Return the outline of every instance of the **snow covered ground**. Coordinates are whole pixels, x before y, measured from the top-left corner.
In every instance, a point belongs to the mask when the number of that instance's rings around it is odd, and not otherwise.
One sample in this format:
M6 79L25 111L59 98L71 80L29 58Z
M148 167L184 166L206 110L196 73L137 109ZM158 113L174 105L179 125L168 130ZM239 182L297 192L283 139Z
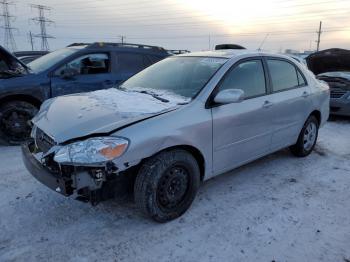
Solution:
M338 119L329 123L321 130L318 144L313 154L303 159L293 157L286 149L238 169L205 182L191 208L183 217L167 224L157 224L141 216L130 197L106 202L94 207L60 195L46 188L29 175L22 164L18 147L0 147L0 261L277 261L350 261L350 119Z

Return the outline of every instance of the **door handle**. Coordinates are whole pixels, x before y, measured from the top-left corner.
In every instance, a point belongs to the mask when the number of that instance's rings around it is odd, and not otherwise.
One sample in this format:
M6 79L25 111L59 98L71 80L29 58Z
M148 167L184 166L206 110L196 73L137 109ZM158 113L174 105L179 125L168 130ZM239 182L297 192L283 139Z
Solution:
M309 92L305 91L302 93L302 97L306 98L307 97L310 95Z
M273 104L273 103L269 101L265 101L263 105L263 108L268 108L272 106Z

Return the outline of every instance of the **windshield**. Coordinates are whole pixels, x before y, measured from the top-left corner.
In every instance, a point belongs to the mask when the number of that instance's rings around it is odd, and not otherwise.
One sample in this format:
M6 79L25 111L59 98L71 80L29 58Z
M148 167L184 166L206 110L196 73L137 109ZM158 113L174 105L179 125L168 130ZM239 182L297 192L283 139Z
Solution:
M43 56L33 61L28 64L29 68L34 72L38 73L47 70L58 62L78 51L78 49L70 48L63 48L50 53Z
M348 80L350 80L350 72L344 71L340 71L338 72L328 72L322 73L317 76L321 77L323 76L327 77L331 77L344 78Z
M190 99L194 98L216 72L228 59L224 58L198 57L170 57L155 64L138 73L122 84L121 88L128 91L135 91L147 93L168 98L170 94L183 97Z

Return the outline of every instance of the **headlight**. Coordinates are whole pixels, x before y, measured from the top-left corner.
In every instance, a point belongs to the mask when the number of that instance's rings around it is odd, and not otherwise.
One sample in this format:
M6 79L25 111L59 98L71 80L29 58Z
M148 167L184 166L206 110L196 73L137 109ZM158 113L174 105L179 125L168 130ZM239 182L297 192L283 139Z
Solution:
M100 164L110 160L112 160L120 156L124 153L127 148L128 144L128 140L122 138L114 137L95 137L97 138L92 138L82 141L77 142L64 146L57 151L54 157L55 161L62 164L64 163L69 164L86 164L84 165Z

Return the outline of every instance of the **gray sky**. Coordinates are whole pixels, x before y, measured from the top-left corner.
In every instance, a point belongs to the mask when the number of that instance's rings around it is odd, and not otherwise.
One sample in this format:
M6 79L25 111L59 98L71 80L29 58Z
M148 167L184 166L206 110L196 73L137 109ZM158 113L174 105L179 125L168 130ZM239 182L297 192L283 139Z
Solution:
M48 18L56 22L46 28L48 33L56 38L48 40L51 50L59 48L73 42L114 41L119 43L121 34L126 37L126 42L159 45L169 49L207 50L219 43L235 43L243 45L251 49L257 49L266 37L263 49L277 51L289 48L299 50L314 49L316 45L315 41L317 37L316 33L319 21L323 21L323 32L321 40L321 49L332 47L350 48L350 0L344 0L243 0L217 0L213 1L197 0L164 0L160 1L150 0L22 0L14 0L15 6L10 6L10 11L12 15L16 16L16 20L12 21L12 26L18 28L14 35L18 50L30 50L28 32L39 33L39 26L29 19L38 16L37 10L30 7L30 3L51 6L51 11L45 12ZM4 45L4 30L1 28L0 43ZM40 50L40 39L35 39L35 48Z

